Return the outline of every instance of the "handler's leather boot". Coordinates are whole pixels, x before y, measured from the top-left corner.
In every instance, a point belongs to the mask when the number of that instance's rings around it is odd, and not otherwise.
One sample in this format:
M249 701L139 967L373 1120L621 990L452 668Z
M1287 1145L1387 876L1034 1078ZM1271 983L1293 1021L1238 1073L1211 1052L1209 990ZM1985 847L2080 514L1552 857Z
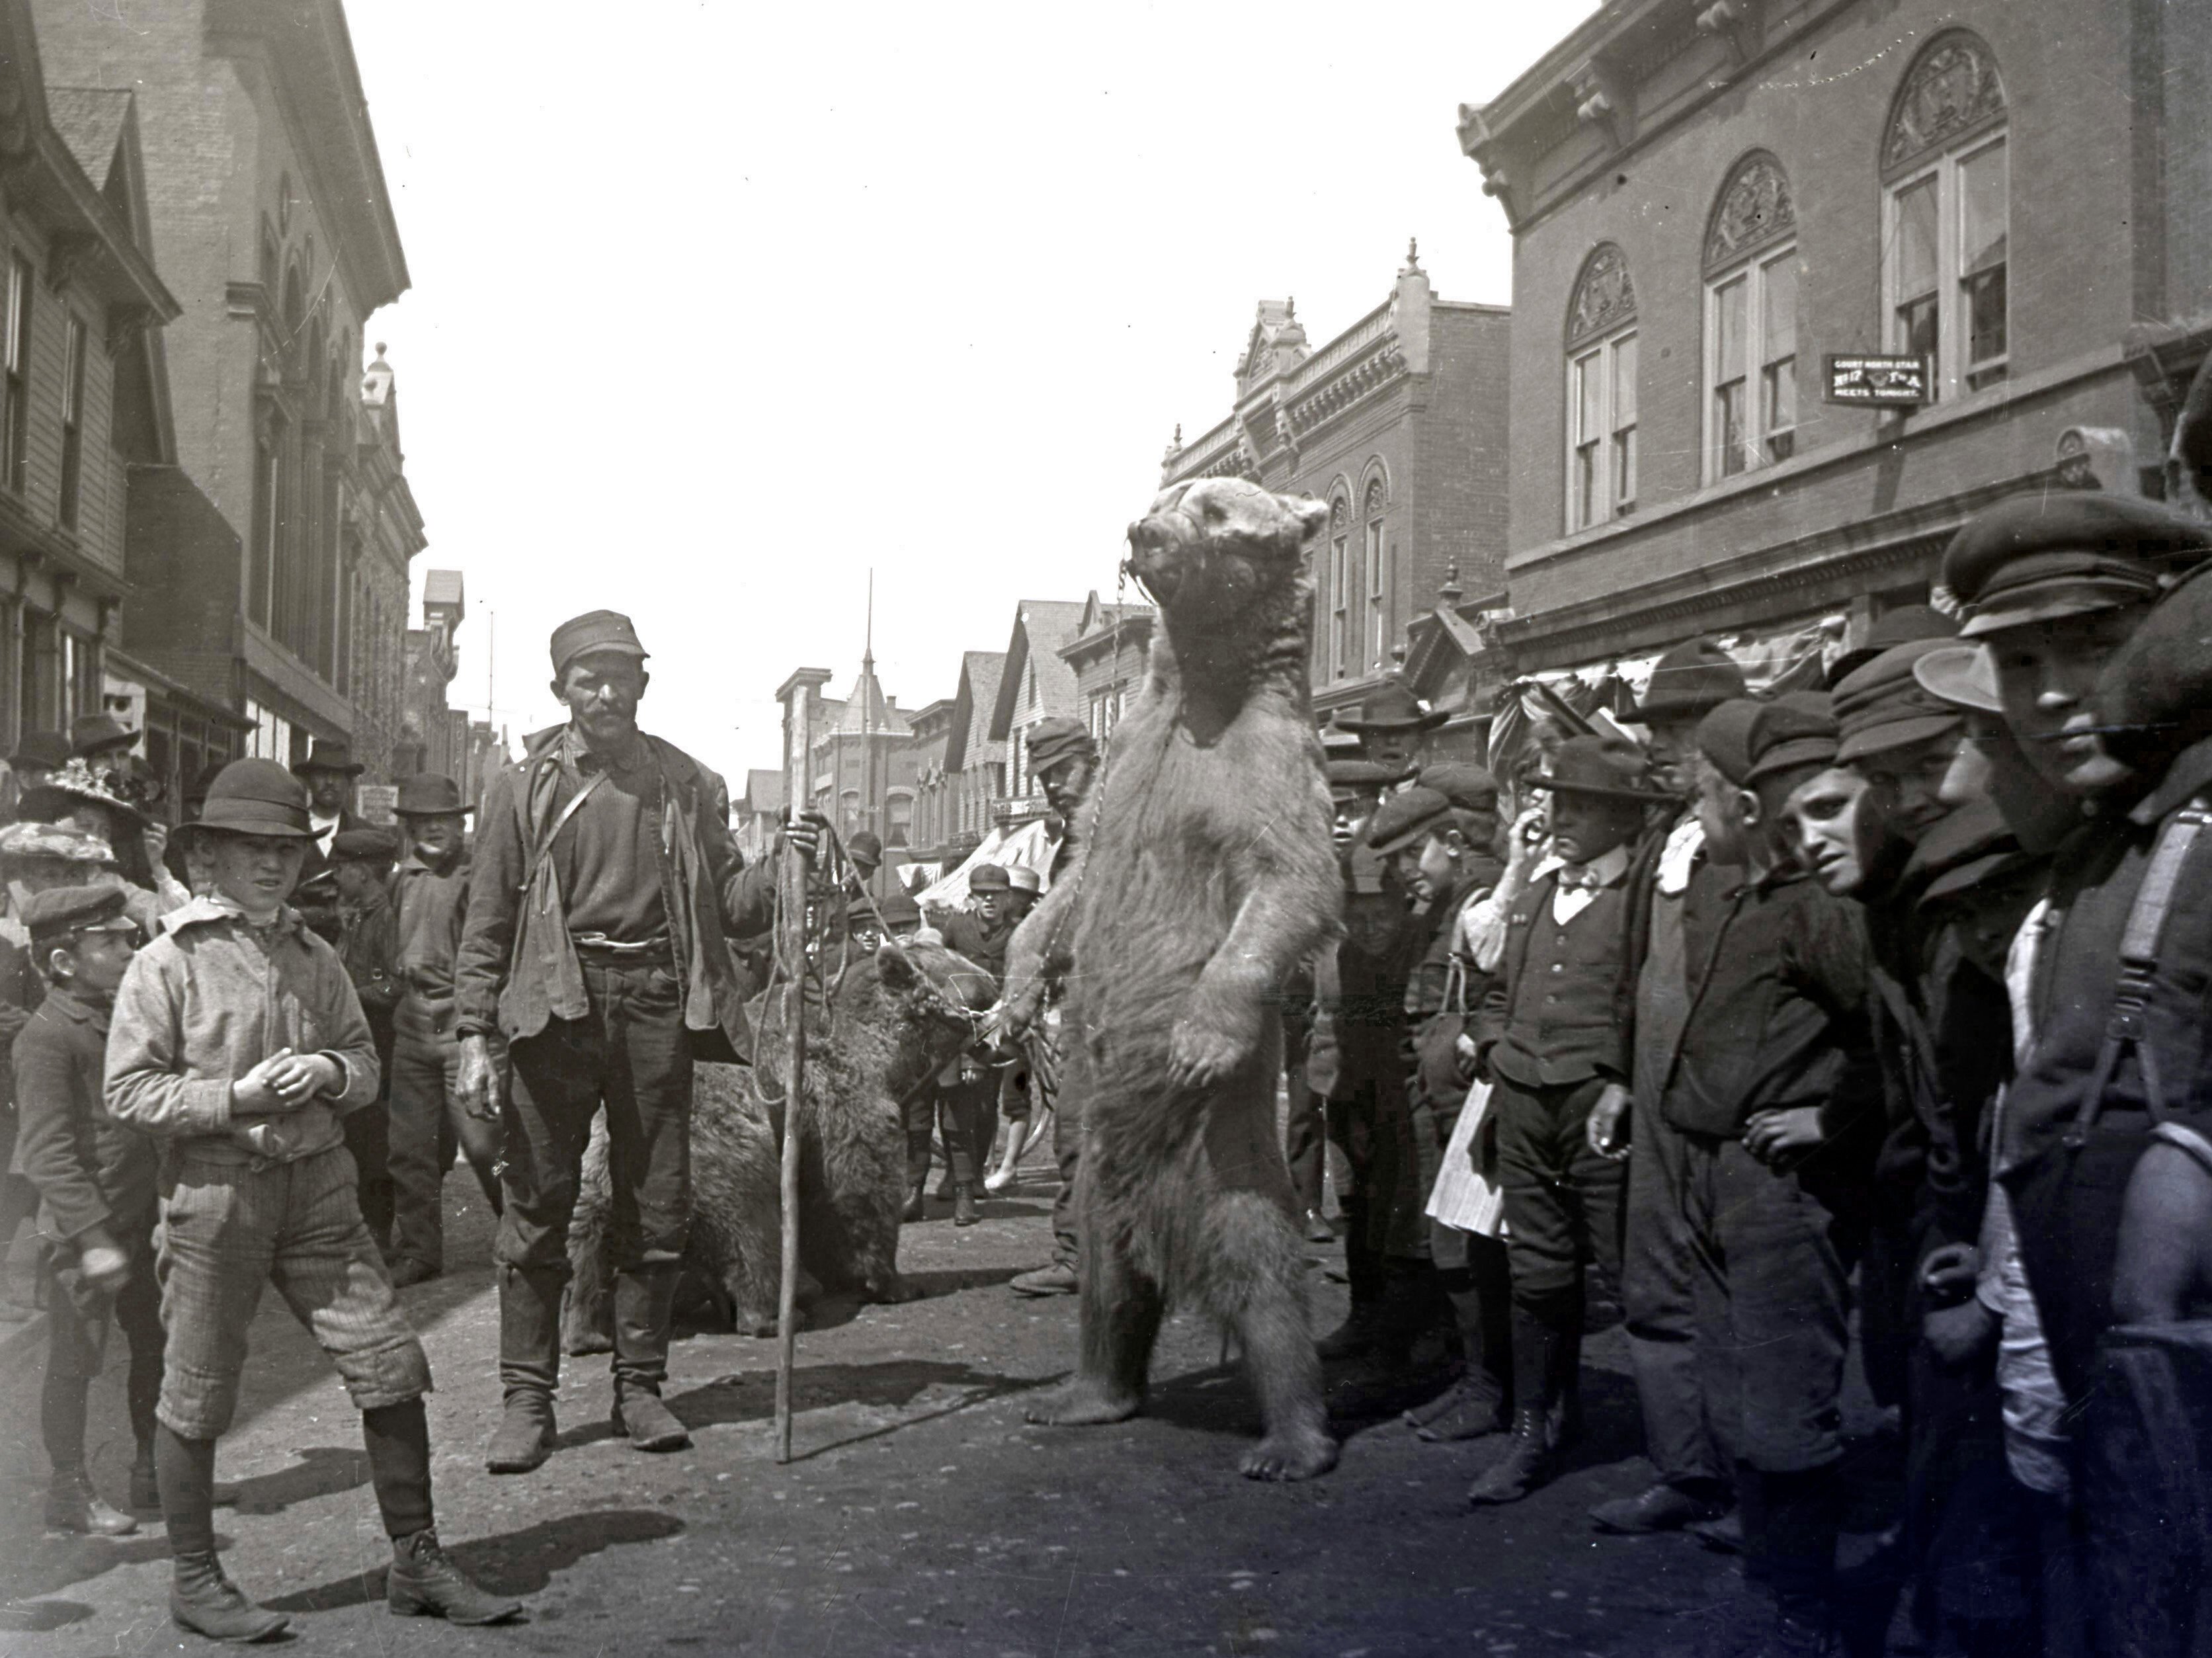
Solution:
M925 1221L927 1184L926 1177L922 1181L913 1183L910 1187L907 1201L902 1214L902 1220L905 1224Z
M504 1391L503 1418L486 1449L486 1471L497 1475L528 1473L541 1466L552 1450L556 1428L552 1400L560 1363L560 1315L563 1275L557 1270L526 1269L503 1265L499 1270L501 1323L500 1366Z
M614 1296L615 1335L613 1425L637 1450L666 1452L690 1447L689 1431L659 1396L666 1376L666 1356L680 1264L671 1260L617 1272Z
M954 1226L969 1226L977 1224L981 1218L976 1206L975 1188L971 1182L956 1183L954 1193L954 1210L952 1218Z
M170 1602L173 1619L179 1626L208 1638L232 1643L249 1643L272 1639L288 1629L289 1619L283 1614L269 1611L251 1601L224 1574L216 1554L211 1550L175 1556Z
M434 1527L392 1540L393 1557L387 1580L387 1607L394 1616L438 1616L453 1624L474 1626L504 1622L522 1611L520 1600L486 1591L471 1582L442 1551Z

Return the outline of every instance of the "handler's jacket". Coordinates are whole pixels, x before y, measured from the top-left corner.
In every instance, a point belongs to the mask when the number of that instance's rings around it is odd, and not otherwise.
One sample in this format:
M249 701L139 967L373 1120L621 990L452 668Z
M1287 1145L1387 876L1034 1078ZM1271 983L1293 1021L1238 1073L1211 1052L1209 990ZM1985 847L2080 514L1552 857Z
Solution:
M173 914L166 932L137 955L118 993L107 1047L105 1096L108 1113L122 1123L167 1141L191 1140L193 1155L219 1162L258 1165L300 1161L343 1144L340 1114L375 1102L380 1074L373 1035L343 963L288 906L270 929L256 929L226 900L208 896ZM268 1117L234 1114L231 1084L270 1054L286 1048L334 1059L345 1078L341 1092Z
M581 1019L589 1014L588 997L547 834L575 788L575 774L562 762L564 725L531 736L522 762L502 770L489 785L479 817L467 915L455 969L459 1034L527 1038L542 1031L551 1018ZM720 1030L739 1061L750 1058L750 1030L744 1005L747 985L732 957L727 938L764 932L774 923L774 883L766 867L746 869L727 828L726 789L719 777L670 743L639 733L661 776L658 872L675 967L684 986L684 1026L696 1034Z
M65 984L55 986L15 1039L12 1060L22 1118L19 1161L41 1196L41 1230L69 1242L97 1229L116 1247L142 1250L149 1246L155 1218L159 1150L149 1137L109 1116L102 1107L103 1076L112 1008L106 999L88 999Z
M450 1038L456 1022L455 969L468 904L472 865L457 854L443 873L423 862L411 850L396 870L392 888L392 906L396 916L397 972L404 987L394 1021L399 1032L417 1042Z
M2132 1022L2140 1036L2120 1054L2099 1094L2092 1094L2116 1002L2121 946L2162 826L2199 799L2212 798L2212 738L2183 750L2155 786L2131 805L2119 801L2070 835L2054 854L2048 908L2034 947L2029 1025L2035 1041L2008 1094L1996 1171L2011 1199L2021 1250L2063 1388L2077 1403L2089 1390L2097 1339L2113 1321L2112 1298L2122 1197L2156 1123L2142 1056L2151 1055L2165 1114L2202 1121L2212 1104L2212 899L2202 881L2205 847L2199 844L2171 898L2142 1006Z

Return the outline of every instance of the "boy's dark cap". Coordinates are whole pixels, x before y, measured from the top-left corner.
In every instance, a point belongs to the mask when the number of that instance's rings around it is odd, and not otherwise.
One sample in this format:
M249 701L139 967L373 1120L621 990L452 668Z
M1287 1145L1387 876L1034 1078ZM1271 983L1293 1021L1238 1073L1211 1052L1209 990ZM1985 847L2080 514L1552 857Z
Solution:
M550 653L555 676L559 677L574 658L590 652L612 652L631 656L641 662L648 657L629 616L610 610L596 610L568 620L555 629L550 639Z
M1000 865L988 863L977 866L969 872L968 884L970 893L1004 892L1011 890L1012 883L1006 869Z
M903 926L918 926L923 918L920 906L911 895L901 890L893 891L882 899L878 906L885 924L896 928Z
M398 857L398 837L387 829L371 827L343 830L333 837L328 856L332 864L356 862L389 863Z
M1694 733L1698 751L1729 781L1740 786L1747 782L1752 765L1751 730L1763 706L1746 697L1728 699L1709 710L1701 719Z
M11 765L33 765L56 770L64 765L71 756L69 737L58 731L34 731L24 734L14 750L7 757Z
M2212 556L2212 527L2148 500L2092 489L2016 495L1974 514L1957 532L1943 556L1942 582L1970 609L1960 637L1976 638L2011 628L2155 600L2163 589L2162 577Z
M1901 606L1885 612L1874 622L1862 646L1842 653L1824 676L1826 689L1832 692L1849 675L1893 647L1924 639L1955 640L1960 629L1958 620L1926 604Z
M1095 759L1097 750L1090 732L1079 721L1066 716L1053 716L1041 720L1027 730L1025 742L1032 773L1042 773L1072 759Z
M1378 856L1387 857L1425 840L1431 832L1455 827L1450 800L1438 790L1418 784L1385 799L1370 821L1366 835L1367 846Z
M229 762L211 784L198 823L202 830L310 839L309 802L299 780L272 760L249 758Z
M1454 808L1463 811L1481 812L1495 811L1499 786L1492 774L1481 767L1459 761L1431 765L1420 771L1417 781L1420 786L1431 788L1443 795Z
M1647 757L1641 746L1623 738L1590 734L1568 738L1553 753L1546 769L1527 779L1528 787L1643 804L1680 804L1674 798L1645 785Z
M1716 641L1701 636L1679 644L1662 654L1655 664L1648 687L1631 717L1643 724L1654 720L1684 720L1699 718L1723 702L1746 695L1747 685L1741 668Z
M1357 758L1330 758L1325 762L1325 775L1333 793L1349 795L1362 793L1376 793L1401 782L1408 775L1407 772Z
M457 782L443 774L422 773L406 777L399 785L396 810L401 816L443 816L464 813L470 810L462 801Z
M1820 692L1798 692L1759 705L1750 726L1747 748L1749 764L1742 782L1753 786L1770 776L1804 767L1834 765L1841 740L1829 695Z
M33 944L53 942L76 933L100 931L137 931L137 924L125 914L129 895L118 886L101 885L52 888L33 896L24 908L23 921Z
M126 748L137 741L137 735L103 712L81 716L73 722L70 734L70 753L76 757L87 757L115 749Z
M1892 647L1846 677L1834 690L1832 708L1841 733L1838 760L1847 762L1938 738L1960 726L1964 717L1961 708L1929 691L1915 672L1918 662L1936 653L1959 648L1952 641L1937 636L1913 641Z

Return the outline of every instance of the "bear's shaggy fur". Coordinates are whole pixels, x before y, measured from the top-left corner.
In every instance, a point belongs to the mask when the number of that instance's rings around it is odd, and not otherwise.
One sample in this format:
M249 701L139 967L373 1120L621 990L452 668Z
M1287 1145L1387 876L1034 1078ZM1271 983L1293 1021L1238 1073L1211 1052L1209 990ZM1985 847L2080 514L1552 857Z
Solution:
M1122 1420L1140 1407L1156 1331L1170 1303L1201 1308L1237 1332L1262 1407L1266 1434L1242 1466L1255 1479L1300 1479L1325 1472L1336 1460L1304 1308L1304 1253L1274 1121L1274 1084L1281 1062L1279 988L1297 963L1339 926L1340 891L1322 757L1310 716L1306 678L1312 595L1300 551L1325 515L1319 502L1277 497L1238 479L1208 479L1169 490L1130 531L1132 569L1158 602L1163 620L1141 695L1115 731L1077 831L1076 862L1018 932L1009 953L1006 1015L1017 1027L1034 1017L1047 976L1065 970L1072 1040L1064 1086L1085 1114L1075 1197L1081 1244L1081 1359L1076 1379L1030 1413L1032 1421L1068 1424Z
M905 1142L899 1102L952 1058L973 1033L966 1015L993 999L990 975L940 944L904 939L831 974L828 1017L818 1004L810 1006L801 1166L802 1307L824 1285L884 1302L908 1298L895 1261L905 1183ZM684 1266L738 1332L765 1337L776 1330L781 1254L779 1147L785 1037L774 992L754 1007L757 1068L703 1063L695 1068L691 1132L693 1210ZM610 1193L603 1133L595 1128L568 1238L572 1275L564 1320L564 1345L570 1354L608 1351L612 1339Z

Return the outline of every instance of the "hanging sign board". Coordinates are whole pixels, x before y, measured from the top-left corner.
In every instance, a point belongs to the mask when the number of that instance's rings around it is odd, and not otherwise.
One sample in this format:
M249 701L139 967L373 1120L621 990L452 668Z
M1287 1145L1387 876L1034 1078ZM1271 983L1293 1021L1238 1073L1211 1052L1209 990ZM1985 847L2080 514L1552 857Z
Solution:
M1918 407L1931 401L1930 361L1922 355L1841 355L1831 354L1825 357L1825 401L1831 404Z
M365 784L357 786L355 792L356 814L368 823L381 827L391 827L397 823L398 786L387 784Z

